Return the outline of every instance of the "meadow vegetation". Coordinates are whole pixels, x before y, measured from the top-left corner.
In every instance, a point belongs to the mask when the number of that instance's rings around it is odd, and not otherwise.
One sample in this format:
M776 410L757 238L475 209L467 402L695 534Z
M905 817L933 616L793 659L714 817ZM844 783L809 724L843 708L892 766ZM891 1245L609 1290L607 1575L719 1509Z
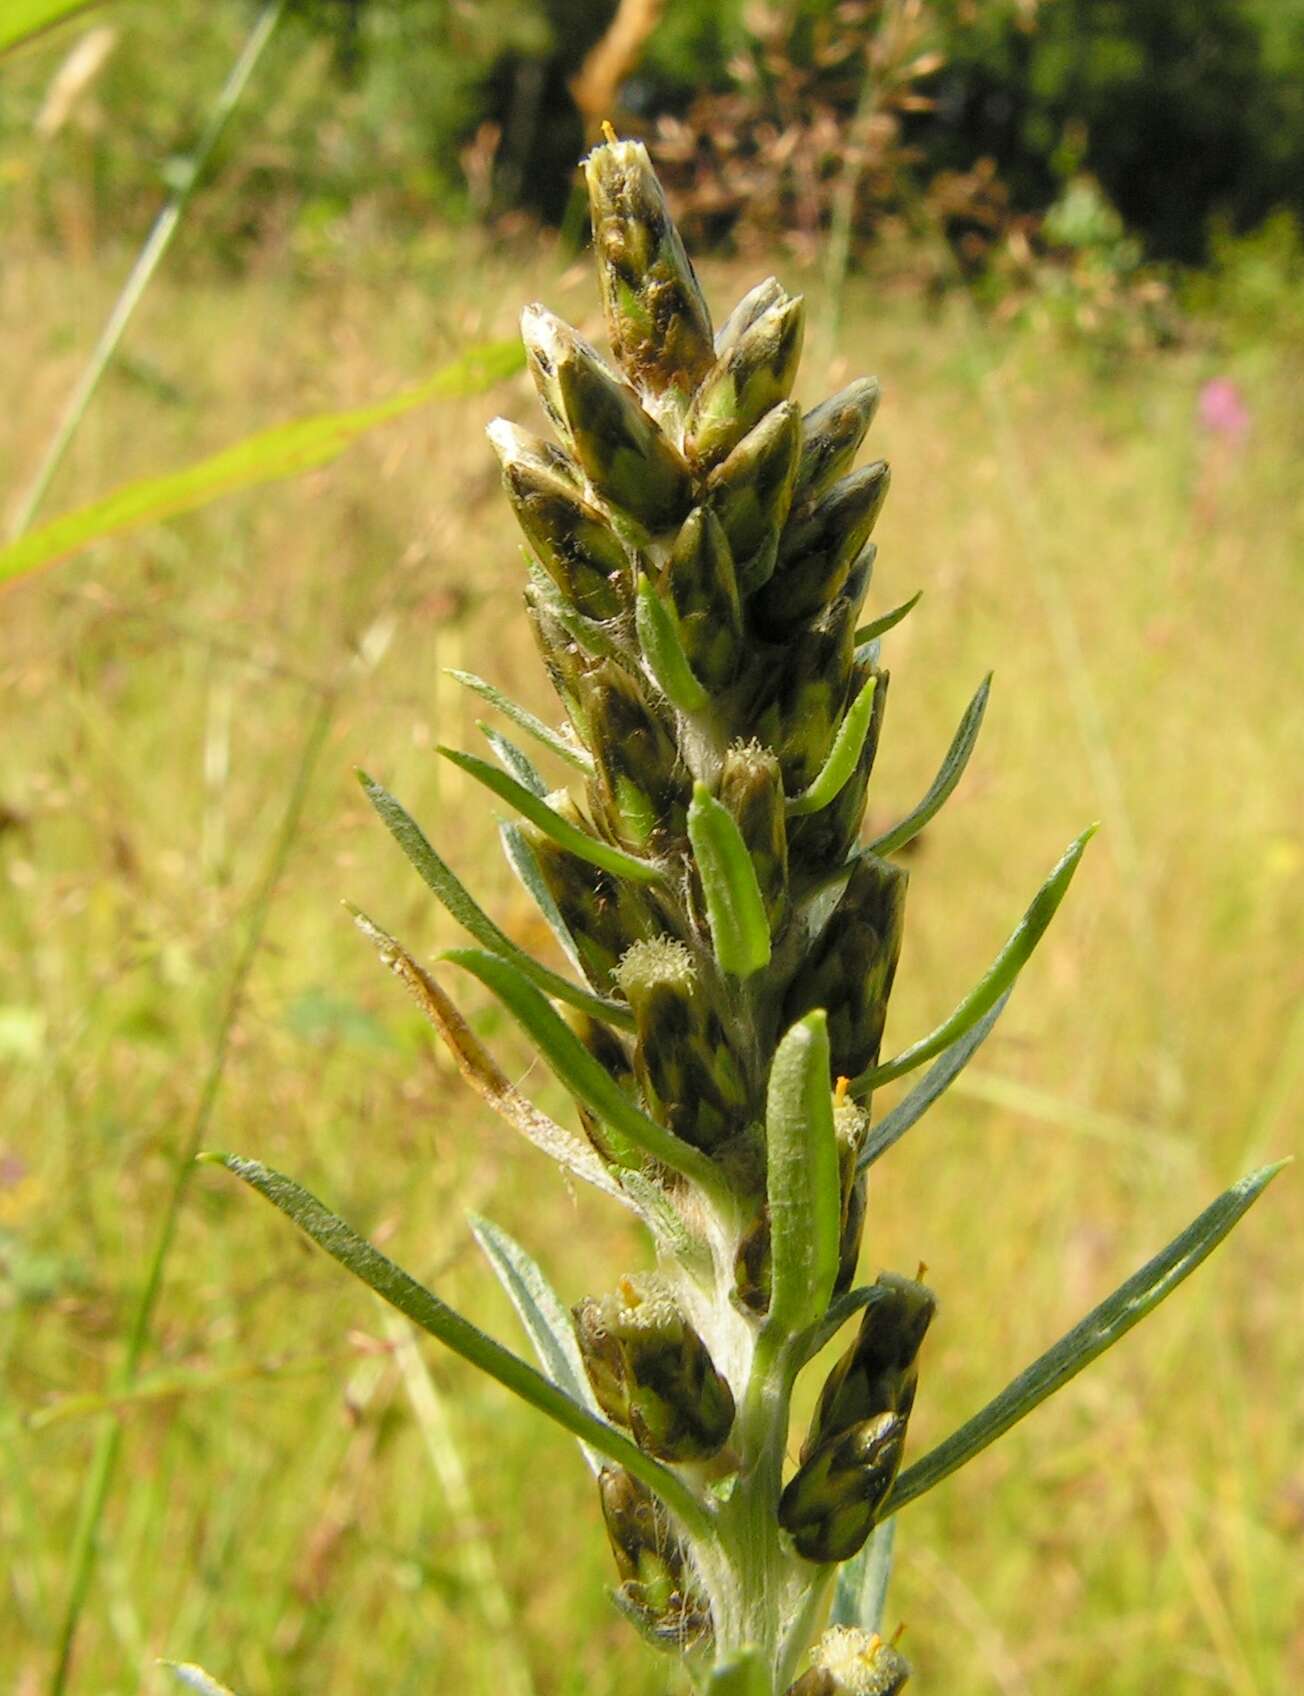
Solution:
M329 469L105 546L7 592L0 751L0 1544L7 1550L0 1667L20 1696L44 1689L86 1464L128 1318L254 921L267 921L235 1009L207 1139L290 1170L462 1309L513 1341L515 1321L466 1229L465 1209L485 1210L531 1249L570 1301L643 1253L624 1218L565 1185L471 1096L338 906L347 895L426 956L459 939L374 819L350 769L362 765L397 793L514 937L544 951L549 937L498 855L494 817L434 744L476 745L479 708L442 669L475 669L546 714L552 710L520 610L518 543L481 427L495 412L534 421L525 377L392 423ZM888 267L851 283L833 356L817 287L800 400L873 370L885 388L873 446L894 465L871 612L926 594L884 646L895 679L870 816L889 822L921 793L983 671L997 672L985 730L962 788L912 856L913 904L886 1051L929 1029L982 970L1062 844L1095 814L1104 830L994 1037L948 1098L875 1173L863 1272L926 1263L943 1300L910 1439L914 1455L944 1435L1245 1170L1292 1147L1304 1070L1304 716L1299 707L1304 346L1239 327L1101 369L1027 322L996 326L957 292L936 303ZM458 1362L411 1342L363 1291L217 1173L190 1188L137 1391L116 1407L125 1443L71 1688L161 1692L155 1656L198 1660L245 1696L287 1691L652 1696L666 1678L606 1601L609 1560L589 1481L566 1442ZM1304 1682L1299 1180L1289 1176L1179 1299L981 1461L902 1516L889 1622L905 1621L920 1688L961 1696L1188 1691L1283 1696ZM512 335L518 302L537 296L596 333L589 266L457 235L394 249L344 244L309 274L278 246L237 278L185 262L156 284L51 496L54 512L137 474L183 463L277 419L383 396L476 342ZM126 263L79 263L35 240L0 275L0 487L23 484ZM1233 379L1248 405L1248 431L1201 427L1198 393L1211 377ZM527 1066L502 1013L481 998L476 1028ZM752 275L706 264L711 301L733 300ZM281 839L289 851L270 897L264 884ZM537 1066L528 1084L564 1110Z

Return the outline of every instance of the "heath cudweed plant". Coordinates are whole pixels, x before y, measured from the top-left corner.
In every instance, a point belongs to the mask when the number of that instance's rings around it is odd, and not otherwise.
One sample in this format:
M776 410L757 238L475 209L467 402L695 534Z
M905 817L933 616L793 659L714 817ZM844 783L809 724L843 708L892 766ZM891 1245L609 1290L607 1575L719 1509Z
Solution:
M890 1271L857 1285L869 1170L939 1096L981 1043L1069 886L1090 832L1070 844L981 981L939 1028L885 1061L879 1049L906 916L907 873L895 857L945 801L964 769L986 702L984 682L924 800L894 828L866 843L861 828L889 689L879 642L913 603L861 622L889 468L854 463L879 401L878 385L862 378L804 414L791 398L802 344L804 303L770 279L753 288L716 331L642 145L609 139L586 163L600 285L614 365L540 305L522 321L530 369L555 440L499 420L489 433L530 551L525 611L566 718L548 727L477 676L460 679L541 743L579 792L549 787L521 747L489 731L499 763L441 750L519 818L501 827L507 857L547 918L572 974L529 957L482 911L396 800L364 778L378 812L422 877L478 945L443 956L502 1002L576 1103L579 1134L551 1120L508 1082L432 974L366 917L356 919L429 1016L466 1076L508 1122L649 1228L656 1270L620 1273L568 1313L526 1252L485 1219L472 1228L530 1332L539 1369L493 1341L379 1253L291 1179L237 1156L217 1156L403 1313L580 1439L615 1558L615 1602L647 1640L681 1658L695 1686L716 1696L863 1696L901 1690L909 1668L879 1634L895 1514L982 1449L1132 1326L1210 1251L1260 1193L1275 1167L1248 1176L942 1445L901 1471L934 1294L917 1278ZM825 1384L788 1476L790 1398L800 1373L845 1325L855 1333ZM875 1089L932 1062L920 1081L875 1122Z

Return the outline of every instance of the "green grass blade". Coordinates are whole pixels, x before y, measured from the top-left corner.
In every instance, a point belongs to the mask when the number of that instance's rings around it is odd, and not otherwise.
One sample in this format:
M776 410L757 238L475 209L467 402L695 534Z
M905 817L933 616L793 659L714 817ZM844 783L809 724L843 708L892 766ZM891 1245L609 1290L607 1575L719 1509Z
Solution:
M770 930L753 863L732 815L699 781L695 786L687 817L688 832L704 892L715 954L722 970L744 979L768 964L771 951Z
M587 753L487 681L474 674L449 668L447 674L494 706L517 725L542 743L560 758L585 775L593 775L594 766Z
M248 984L261 950L271 908L296 842L312 780L334 718L335 696L323 695L307 727L282 818L264 876L255 895L245 939L231 973L224 1007L214 1035L209 1062L178 1157L138 1296L130 1318L123 1360L115 1377L115 1388L129 1388L136 1380L153 1328L154 1316L194 1170L194 1160L204 1140L223 1086L233 1033L245 1006ZM62 1696L68 1685L81 1618L101 1544L101 1525L116 1477L124 1426L116 1417L101 1424L83 1486L67 1568L68 1586L47 1696Z
M832 803L856 768L870 725L877 678L870 677L844 716L823 767L806 791L786 802L788 816L801 816L815 812Z
M544 801L513 779L477 757L440 745L438 752L513 807L566 849L602 869L635 882L650 883L664 881L665 873L659 865L630 854L589 834L560 816Z
M539 1050L547 1063L572 1096L648 1156L713 1191L718 1187L716 1170L706 1157L654 1121L638 1107L583 1044L514 962L477 950L451 950L443 957L475 975L505 1006Z
M353 1275L425 1331L555 1423L625 1467L661 1497L668 1507L696 1532L710 1532L706 1511L679 1478L641 1451L630 1439L590 1412L534 1368L478 1329L388 1258L296 1181L254 1160L226 1153L211 1153L199 1158L225 1167L268 1200Z
M103 2L103 0L7 0L0 15L0 56L62 22Z
M893 1562L895 1531L895 1519L888 1519L878 1525L860 1552L839 1568L830 1617L830 1625L852 1627L873 1633L881 1630Z
M893 828L868 845L868 852L884 857L898 850L916 836L937 813L956 787L966 767L974 747L986 708L992 679L990 673L983 681L968 706L941 766L927 792L915 808Z
M923 591L919 590L906 601L857 630L855 637L855 644L857 648L880 637L905 619L922 598Z
M478 726L506 771L540 800L546 799L549 789L534 764L524 752L501 733L481 721L476 721Z
M437 399L478 392L518 370L523 357L516 341L485 344L444 367L425 382L371 406L299 419L262 431L181 470L128 483L100 499L30 531L0 550L0 585L69 556L96 541L195 510L227 494L288 477L330 462L369 430Z
M865 1169L889 1150L917 1121L948 1088L983 1043L1006 1006L1012 991L1007 989L989 1011L947 1048L918 1084L870 1130L858 1162L859 1169Z
M708 694L693 672L683 648L675 613L665 603L648 577L641 574L636 597L636 629L645 660L656 682L672 705L689 714L700 713L708 703Z
M802 1331L819 1320L828 1306L838 1266L841 1210L841 1191L830 1079L830 1053L825 1012L815 1010L792 1026L781 1041L770 1070L766 1106L767 1188L772 1240L772 1289L768 1323L782 1334Z
M545 1375L596 1416L599 1412L585 1371L569 1313L534 1259L500 1227L481 1215L469 1215L473 1234L513 1305L531 1341ZM588 1444L580 1444L586 1460L595 1476L602 1464Z
M234 1696L233 1692L226 1686L219 1683L201 1668L191 1663L179 1663L164 1660L157 1663L173 1674L179 1684L201 1696Z
M931 1060L956 1042L988 1013L1009 989L1039 943L1066 892L1088 841L1099 827L1092 825L1069 845L983 978L941 1026L892 1059L863 1073L851 1085L852 1092L856 1097Z
M432 846L414 820L391 794L362 771L358 777L372 804L403 852L446 909L484 948L513 961L546 994L626 1030L633 1030L633 1017L625 1005L598 996L560 976L518 947L484 912Z
M969 1462L1122 1337L1189 1276L1233 1228L1287 1161L1282 1161L1253 1172L1225 1191L1156 1257L1152 1259L1006 1387L994 1400L900 1477L885 1510L894 1513Z
M572 936L543 877L532 846L519 826L506 820L499 825L499 834L507 860L523 886L535 902L562 950L577 971L582 969Z

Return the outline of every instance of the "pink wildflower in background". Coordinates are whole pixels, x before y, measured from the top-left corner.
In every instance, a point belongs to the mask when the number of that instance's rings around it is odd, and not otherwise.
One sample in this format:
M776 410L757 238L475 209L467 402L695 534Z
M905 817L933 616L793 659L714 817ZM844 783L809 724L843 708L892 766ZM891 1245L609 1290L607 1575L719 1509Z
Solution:
M1239 385L1227 378L1214 378L1204 384L1200 390L1197 402L1197 416L1200 426L1212 435L1228 441L1239 442L1247 434L1252 421L1249 409Z

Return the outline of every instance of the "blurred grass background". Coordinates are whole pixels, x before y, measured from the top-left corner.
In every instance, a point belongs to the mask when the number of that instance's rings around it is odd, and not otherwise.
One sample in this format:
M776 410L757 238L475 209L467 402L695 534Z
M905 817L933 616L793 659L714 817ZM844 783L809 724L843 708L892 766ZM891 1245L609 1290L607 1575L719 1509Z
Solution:
M456 936L372 816L349 769L361 764L395 790L515 938L543 948L542 928L498 856L493 813L433 745L476 745L478 708L442 672L473 669L553 716L519 608L520 556L481 427L495 413L537 421L524 379L389 424L328 469L104 546L6 594L0 750L0 1547L0 1682L25 1696L46 1688L85 1467L252 919L266 909L207 1140L289 1169L495 1334L525 1345L463 1222L468 1207L489 1213L537 1254L568 1301L647 1261L627 1221L566 1185L470 1096L338 906L347 895L426 958ZM983 968L1062 846L1093 815L1105 824L1060 918L975 1067L875 1174L863 1269L928 1267L943 1304L911 1433L916 1456L966 1416L1244 1170L1296 1143L1304 1047L1304 715L1299 704L1304 338L1260 246L1199 301L1201 329L1121 357L1058 334L1054 312L980 313L970 290L923 288L916 256L873 254L836 299L785 255L773 262L809 289L813 328L798 397L809 403L864 370L885 385L874 442L895 468L871 610L926 596L884 646L895 678L870 815L887 823L923 790L981 673L997 670L985 731L961 790L919 843L888 1052L934 1024ZM189 1190L137 1392L116 1407L125 1439L70 1689L162 1692L156 1656L199 1661L245 1696L304 1691L600 1696L665 1690L667 1675L606 1601L609 1561L590 1481L565 1440L433 1348L413 1354L370 1298L227 1179L206 1173ZM1283 1696L1304 1684L1304 1269L1298 1179L1289 1175L1188 1290L1054 1403L902 1518L889 1620L905 1622L920 1688L959 1696L1214 1691ZM79 433L50 511L212 451L274 420L382 398L476 343L512 334L519 304L536 297L596 335L591 271L545 239L440 223L401 243L359 217L325 248L261 229L236 267L210 252L200 208ZM70 170L54 230L20 193L0 285L0 487L24 484L131 260ZM561 1103L495 1010L477 1004L476 1025L542 1102ZM1249 429L1219 435L1198 420L1212 378L1236 384ZM761 272L726 255L701 266L718 314ZM259 896L296 784L305 804L271 900ZM56 40L20 68L36 84L68 50ZM183 40L152 20L159 53Z

